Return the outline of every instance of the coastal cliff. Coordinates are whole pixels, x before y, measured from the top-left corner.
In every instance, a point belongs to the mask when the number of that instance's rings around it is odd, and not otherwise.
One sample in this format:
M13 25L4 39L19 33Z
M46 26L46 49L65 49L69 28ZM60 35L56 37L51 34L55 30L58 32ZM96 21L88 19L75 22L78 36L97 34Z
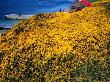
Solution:
M33 16L26 20L21 21L19 24L15 25L9 30L4 33L0 36L0 77L0 81L3 82L24 82L22 81L31 82L83 82L88 81L86 82L93 81L110 81L110 27L110 9L107 7L110 5L110 1L102 2L99 1L92 4L92 7L86 8L88 7L86 7L80 11L72 13L68 13L60 12L44 14L40 14Z

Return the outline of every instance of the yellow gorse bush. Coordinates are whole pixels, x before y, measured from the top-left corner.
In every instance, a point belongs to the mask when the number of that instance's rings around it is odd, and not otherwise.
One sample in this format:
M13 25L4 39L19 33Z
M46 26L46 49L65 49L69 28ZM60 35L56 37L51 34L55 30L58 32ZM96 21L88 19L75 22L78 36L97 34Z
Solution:
M1 81L5 81L8 80L9 82L13 81L17 81L24 82L22 81L32 82L30 81L37 82L52 82L56 81L63 82L67 81L70 82L72 81L71 78L75 78L71 76L71 71L79 66L79 64L86 64L90 63L94 60L99 60L101 64L105 65L104 60L105 62L107 57L108 51L108 45L110 41L110 13L108 9L99 2L93 4L93 7L85 8L82 10L78 12L70 13L59 12L46 14L39 14L35 16L33 16L27 20L22 21L11 29L0 36L0 53L2 54L0 59L1 59L0 65L1 69ZM79 82L83 79L85 79L86 78L82 75L81 74L78 78Z

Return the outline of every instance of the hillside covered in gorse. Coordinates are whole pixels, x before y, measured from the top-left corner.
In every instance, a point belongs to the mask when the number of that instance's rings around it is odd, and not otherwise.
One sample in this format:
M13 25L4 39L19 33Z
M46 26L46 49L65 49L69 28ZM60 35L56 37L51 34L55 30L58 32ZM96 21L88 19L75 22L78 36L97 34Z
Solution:
M15 25L9 30L1 35L0 38L0 82L109 82L110 80L110 8L109 10L110 5L110 1L109 0L107 1L100 1L92 3L92 7L86 7L80 11L71 13L58 12L54 13L40 14L30 17L28 20L24 20L19 23L20 24Z

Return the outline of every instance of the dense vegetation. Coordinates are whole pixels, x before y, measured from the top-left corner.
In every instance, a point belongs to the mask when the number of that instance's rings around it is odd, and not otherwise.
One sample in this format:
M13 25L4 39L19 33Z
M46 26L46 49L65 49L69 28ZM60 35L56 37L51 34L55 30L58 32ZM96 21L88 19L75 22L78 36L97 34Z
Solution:
M110 1L106 2L99 2L101 1L93 3L93 7L85 8L82 10L78 12L70 13L59 12L46 14L39 14L28 19L29 20L24 20L22 21L11 29L0 36L0 77L0 81L3 82L89 82L93 81L95 82L99 81L103 81L105 82L110 81L110 10L106 7L108 6Z

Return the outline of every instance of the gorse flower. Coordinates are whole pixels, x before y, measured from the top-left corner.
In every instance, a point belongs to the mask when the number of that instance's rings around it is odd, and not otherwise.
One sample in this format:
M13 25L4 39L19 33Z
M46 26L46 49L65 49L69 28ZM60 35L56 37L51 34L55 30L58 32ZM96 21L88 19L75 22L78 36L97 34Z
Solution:
M23 20L18 24L14 26L9 30L0 36L0 68L1 73L0 75L1 79L0 80L4 82L8 81L11 82L24 82L22 81L31 82L64 82L69 82L96 81L110 81L110 73L109 64L110 59L109 55L110 49L110 13L108 9L104 6L103 5L104 2L95 2L94 4L93 2L93 7L85 8L80 11L71 13L68 13L60 12L43 14L43 13L31 17L27 20Z

